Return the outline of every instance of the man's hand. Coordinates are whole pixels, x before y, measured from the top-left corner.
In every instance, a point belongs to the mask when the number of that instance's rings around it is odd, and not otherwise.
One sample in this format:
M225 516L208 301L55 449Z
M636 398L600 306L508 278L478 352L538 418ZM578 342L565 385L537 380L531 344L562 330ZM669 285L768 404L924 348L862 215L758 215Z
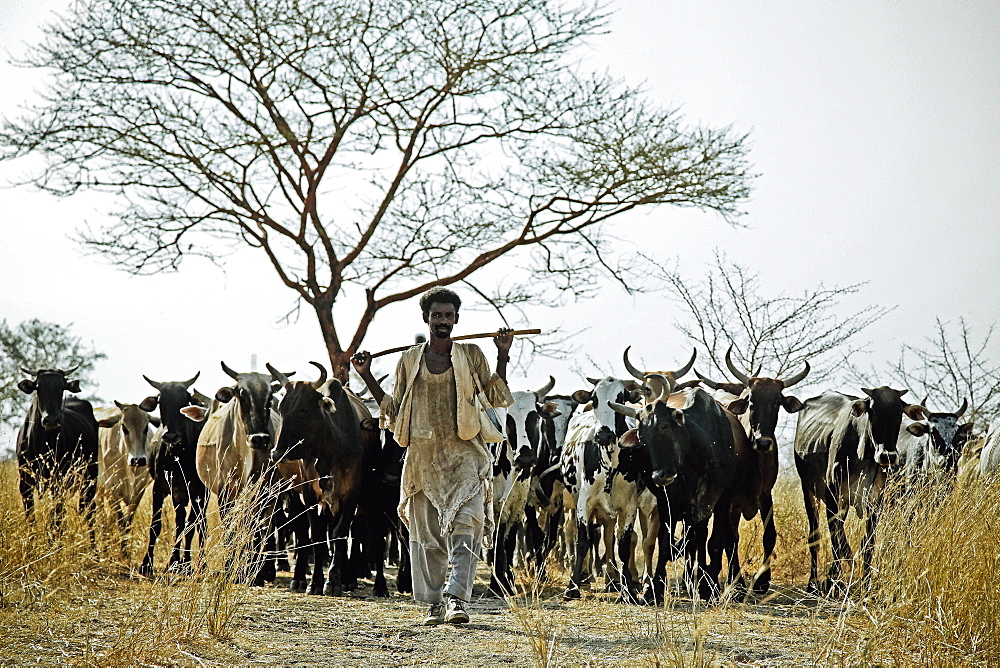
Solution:
M497 335L492 338L498 350L498 358L509 357L509 352L512 346L514 337L510 333L513 329L503 327L498 330Z
M363 378L371 373L371 366L372 358L370 352L365 350L366 351L359 351L352 356L351 361L353 366L359 375Z

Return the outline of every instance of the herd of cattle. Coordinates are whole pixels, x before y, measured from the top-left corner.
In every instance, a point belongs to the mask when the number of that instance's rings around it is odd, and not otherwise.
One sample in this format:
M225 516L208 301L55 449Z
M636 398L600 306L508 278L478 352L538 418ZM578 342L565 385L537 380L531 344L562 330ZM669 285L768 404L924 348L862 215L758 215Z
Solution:
M863 390L864 398L829 391L803 402L786 392L810 373L809 364L786 380L746 374L733 364L730 349L725 361L736 382L718 382L705 377L679 382L693 368L696 354L680 370L642 371L630 362L626 348L623 359L630 378L588 378L590 387L565 395L553 395L554 379L537 391L518 391L506 413L506 441L494 445L494 509L497 529L490 555L491 591L502 594L514 591L513 565L518 557L543 579L550 554L561 554L571 575L565 596L574 599L588 580L598 573L627 602L661 602L667 583L667 562L682 558L689 593L711 600L729 586L737 597L747 591L768 592L776 534L771 496L779 465L775 433L780 408L797 415L794 455L809 524L810 589L822 594L837 586L853 556L843 526L850 507L867 519L860 572L868 573L884 488L892 475L908 479L956 473L973 425L960 422L967 404L952 413L935 413L902 398L906 391L882 387ZM152 517L140 573L152 575L166 497L173 503L176 532L167 569L191 569L194 536L206 545L208 499L215 495L224 528L231 513L249 508L255 520L253 583L273 581L290 545L293 556L292 591L339 595L375 572L373 594L389 595L383 569L389 540L399 541L398 591L410 591L406 530L396 515L404 450L378 424L377 407L331 378L321 364L316 381L297 381L267 364L268 374L235 371L221 363L232 382L210 398L192 389L199 375L181 382L146 380L157 392L137 403L97 409L70 394L81 389L71 370L36 369L18 387L33 398L16 443L21 495L30 520L37 491L65 479L73 467L82 473L81 512L92 513L99 498L108 500L126 533L147 487L152 486ZM763 560L747 583L739 559L740 519L762 521ZM988 430L980 462L984 474L1000 466L1000 429ZM820 511L825 510L833 549L826 578L819 575Z

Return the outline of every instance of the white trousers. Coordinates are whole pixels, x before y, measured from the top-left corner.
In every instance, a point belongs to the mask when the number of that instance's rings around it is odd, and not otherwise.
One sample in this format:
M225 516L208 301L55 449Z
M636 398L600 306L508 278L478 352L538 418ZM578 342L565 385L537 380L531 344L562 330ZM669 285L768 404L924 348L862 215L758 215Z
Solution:
M462 505L456 516L451 534L442 535L437 510L422 491L410 498L408 507L413 594L415 600L428 605L442 602L444 593L468 602L471 598L482 541L484 509L484 501L482 491Z

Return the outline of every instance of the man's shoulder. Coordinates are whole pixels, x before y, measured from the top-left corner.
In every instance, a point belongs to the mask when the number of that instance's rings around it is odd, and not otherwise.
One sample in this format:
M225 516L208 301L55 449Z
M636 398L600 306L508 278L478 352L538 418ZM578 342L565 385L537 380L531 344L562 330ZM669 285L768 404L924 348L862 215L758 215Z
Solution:
M454 345L459 346L468 357L476 356L485 359L485 355L479 346L474 343L468 343L454 342Z

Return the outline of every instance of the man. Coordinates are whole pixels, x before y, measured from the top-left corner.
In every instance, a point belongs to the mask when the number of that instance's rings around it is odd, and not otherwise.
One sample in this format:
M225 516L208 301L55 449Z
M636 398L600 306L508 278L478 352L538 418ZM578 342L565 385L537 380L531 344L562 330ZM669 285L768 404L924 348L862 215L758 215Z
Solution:
M382 426L392 430L399 445L408 448L403 470L399 514L409 528L414 599L430 606L424 624L466 623L470 620L465 606L471 596L482 539L492 537L492 457L481 436L479 408L474 400L478 384L494 407L505 407L514 402L506 383L506 370L513 338L504 328L493 340L498 350L496 373L491 375L484 353L476 345L452 342L452 331L459 319L460 297L449 289L437 287L422 295L420 302L424 322L428 324L430 339L404 352L397 366L393 395L386 394L371 373L371 354L363 350L353 358L355 368L380 406Z

